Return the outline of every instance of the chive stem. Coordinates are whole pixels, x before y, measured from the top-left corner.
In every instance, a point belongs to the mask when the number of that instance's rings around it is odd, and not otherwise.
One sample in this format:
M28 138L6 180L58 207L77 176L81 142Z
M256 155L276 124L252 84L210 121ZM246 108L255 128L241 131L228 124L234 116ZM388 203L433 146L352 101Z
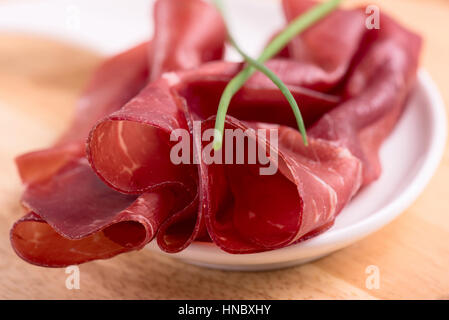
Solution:
M303 137L304 144L307 145L307 140L303 121L295 100L288 89L276 75L262 64L277 54L297 35L336 9L341 0L329 0L329 1L319 4L310 9L287 25L285 29L269 43L257 60L250 58L242 51L230 36L231 43L236 49L245 59L250 64L237 74L228 84L222 94L217 112L213 146L214 150L218 150L222 147L224 126L227 111L232 98L241 88L244 84L258 69L270 78L278 87L285 96L291 105L296 118L298 126ZM218 9L223 13L221 1L214 0Z
M228 37L231 44L244 59L250 65L261 72L266 76L276 85L287 100L292 108L300 133L301 132L303 139L303 144L308 145L306 131L303 119L299 108L296 101L290 91L280 78L272 71L263 64L252 58L245 53L237 43L228 29ZM215 0L217 7L223 11L221 0ZM222 11L222 15L224 16L224 14Z

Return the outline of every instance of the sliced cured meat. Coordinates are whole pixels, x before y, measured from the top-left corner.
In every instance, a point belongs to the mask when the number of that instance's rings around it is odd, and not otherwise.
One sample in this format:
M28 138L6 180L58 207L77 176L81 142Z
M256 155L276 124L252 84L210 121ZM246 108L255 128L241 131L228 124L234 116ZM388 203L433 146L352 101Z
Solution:
M16 158L16 164L22 181L26 186L44 181L53 175L73 159L77 159L83 157L84 153L84 146L80 143L69 143L62 146L31 152L20 156Z
M114 255L131 249L106 237L104 232L96 232L99 223L110 224L116 223L122 219L132 219L135 215L120 212L132 204L136 197L125 196L106 188L95 175L85 160L85 137L97 119L119 108L143 87L148 76L147 42L105 61L94 74L83 95L78 102L74 121L69 129L58 141L54 147L25 154L16 158L16 163L22 180L26 187L22 200L30 213L15 223L11 231L11 243L17 254L30 263L55 267L86 262L95 259L108 258ZM126 222L120 224L124 231L122 236L136 234L132 229L149 230L152 222L147 220L138 228L134 227L139 223ZM110 217L105 217L106 212L113 205L118 203L122 205L109 211ZM89 223L83 224L89 217L93 219ZM141 247L137 240L133 247ZM71 233L69 228L79 228ZM148 232L147 237L154 237Z
M361 44L367 29L365 24L366 16L363 10L355 9L351 10L337 10L331 13L317 24L312 26L299 35L294 38L286 48L282 55L302 64L295 76L300 80L302 86L322 91L334 90L337 85L341 85L344 78L351 66L353 59L362 48ZM289 22L306 11L316 4L316 1L310 1L282 0L285 16Z
M174 213L192 209L198 203L189 194L189 186L177 180L178 176L172 176L174 181L159 180L154 182L154 188L138 195L129 195L115 191L103 183L94 173L84 157L84 141L93 125L101 118L119 109L145 86L149 78L158 78L163 71L195 67L205 61L221 57L224 46L225 31L222 21L212 7L199 0L182 1L186 16L179 9L179 1L159 0L154 12L156 21L163 24L155 30L154 41L140 45L105 62L95 74L80 100L72 126L53 148L30 153L17 158L20 175L27 186L23 196L23 203L30 213L16 223L11 230L11 242L19 256L32 263L49 266L61 266L109 257L125 251L141 248L153 238L163 221ZM153 144L158 140L148 131L141 139L154 139L146 142L153 146L155 154L166 149L164 145ZM180 119L169 119L168 115L159 112L159 123L172 123ZM186 36L185 32L190 33L189 40L196 45L189 47L178 45ZM191 14L192 10L201 9L201 14L194 20ZM205 23L210 25L199 34L193 32ZM165 166L160 176L168 177ZM183 54L196 60L183 59ZM119 138L121 130L119 125L117 133ZM125 136L125 140L133 137Z
M332 141L337 144L348 148L352 153L363 161L364 167L364 184L371 182L379 177L381 170L378 155L378 151L382 142L389 135L399 118L405 105L407 96L415 83L421 45L421 38L403 28L387 16L381 14L382 28L369 31L365 37L365 50L362 56L358 58L345 86L344 94L346 101L323 117L309 132L311 136Z
M171 181L186 181L186 168L173 164L170 160L170 147L174 144L170 140L170 133L174 130L182 128L188 130L187 124L183 110L172 94L166 80L162 79L152 83L128 103L123 108L104 119L95 126L88 140L87 154L93 168L105 182L115 189L124 193L134 193L139 194L161 184Z
M155 35L153 39L154 44L157 49L150 57L151 80L157 79L159 75L165 72L194 68L205 62L221 59L224 52L224 45L226 38L226 30L220 14L214 7L201 0L189 0L185 1L173 0L160 0L155 3L154 7ZM172 27L175 22L177 27Z
M342 148L323 140L310 139L308 148L303 145L301 135L298 131L288 127L268 125L260 123L244 123L228 116L227 128L238 128L245 132L249 127L255 131L247 135L249 139L259 139L257 130L270 128L279 132L278 147L272 145L270 139L258 143L257 148L268 148L262 152L271 155L270 161L279 168L274 175L261 175L260 168L264 167L264 163L238 165L232 164L201 164L208 180L205 184L205 214L208 231L212 240L224 250L233 253L249 253L275 249L306 239L310 235L325 230L332 225L336 216L361 186L362 168L360 160L352 155L346 148ZM213 128L213 120L205 128ZM228 142L225 136L224 150ZM269 133L265 133L264 137L270 137Z
M31 212L15 224L11 237L12 244L18 254L31 263L55 267L81 263L96 259L105 259L122 252L140 248L153 239L160 225L182 202L175 200L175 194L168 189L160 190L138 196L126 196L106 187L92 171L85 159L71 162L45 182L36 183L29 186L23 198L23 205Z
M190 205L183 210L169 217L159 231L158 242L166 251L173 252L181 250L195 239L201 230L201 219L197 220L198 205L197 192L198 175L196 166L190 164L182 165L173 164L170 158L171 147L178 141L171 141L170 136L175 129L183 129L188 133L190 127L186 118L187 113L184 102L172 89L168 80L163 78L150 84L139 94L118 111L105 118L94 127L87 142L87 155L93 169L104 182L114 189L123 193L138 194L168 185L178 184L191 199Z
M208 181L206 219L209 235L222 249L232 253L248 253L274 249L315 236L331 226L336 216L359 189L379 176L380 168L377 152L381 144L394 127L406 102L407 94L414 84L418 62L421 41L419 37L401 27L389 18L382 16L382 29L365 32L360 51L354 59L347 81L342 87L344 102L324 115L308 132L310 145L306 148L301 143L301 135L290 128L279 127L279 172L272 176L261 176L253 166L203 165L208 177L212 176L214 181ZM245 128L245 124L228 118L228 126Z
M121 192L140 194L164 183L177 181L186 186L190 194L199 194L195 200L205 205L203 197L206 176L201 167L186 165L174 165L170 159L170 149L177 141L170 141L170 133L177 129L191 130L195 119L202 119L215 112L219 97L226 84L241 68L240 64L225 62L214 62L193 70L166 74L160 79L152 83L121 109L99 122L91 132L88 142L87 154L93 169L108 185ZM268 119L274 116L282 117L280 121L290 123L292 116L290 107L283 104L285 98L279 94L273 94L276 90L271 83L254 79L249 81L244 87L231 106L231 112L243 114L247 110L254 110L258 101L263 110L258 110L261 119ZM158 235L158 244L164 251L175 252L182 250L198 237L204 236L205 227L203 216L204 209L193 208L173 215L162 225ZM303 111L307 119L317 117L335 106L339 98L303 88L291 86L292 91L303 104Z
M332 226L337 215L362 187L378 177L380 169L377 153L381 144L395 126L415 79L421 39L383 15L381 30L366 30L364 10L336 11L294 39L280 55L266 64L288 85L298 102L308 128L309 145L304 147L289 106L276 87L263 74L255 73L232 100L224 128L248 132L243 151L255 146L252 152L265 156L252 163L226 164L230 150L234 160L238 152L225 134L220 163L211 163L204 160L212 151L210 143L202 140L206 130L214 128L214 117L220 96L225 86L242 68L242 64L210 60L221 58L225 36L223 23L215 10L200 0L179 1L159 0L155 7L155 34L152 41L141 45L105 63L92 82L80 104L73 126L54 148L18 157L19 172L27 187L22 202L29 213L15 224L11 233L12 244L19 256L32 263L49 266L64 266L108 257L142 247L155 237L162 251L178 252L196 240L210 240L229 253L250 253L276 249L313 237ZM178 129L185 131L194 164L176 164L171 161L171 149L180 139L170 135ZM314 2L283 0L287 20L291 20L309 8ZM84 140L92 127L87 140L86 159L83 150ZM278 140L268 135L274 128L278 134ZM273 167L277 169L271 174L260 174ZM125 75L113 79L123 68ZM194 130L200 122L201 130Z
M187 102L189 110L201 119L206 119L216 114L221 94L227 84L242 68L243 64L226 62L214 62L205 65L191 72L185 72L172 75L171 79L177 79L174 85L176 90ZM228 114L242 120L247 120L276 123L296 127L297 125L290 106L283 95L275 85L261 73L256 72L245 84L233 98L229 107ZM309 89L302 86L301 73L302 65L293 61L281 59L274 59L266 63L267 67L277 74L287 86L297 101L306 125L310 125L340 102L340 97Z

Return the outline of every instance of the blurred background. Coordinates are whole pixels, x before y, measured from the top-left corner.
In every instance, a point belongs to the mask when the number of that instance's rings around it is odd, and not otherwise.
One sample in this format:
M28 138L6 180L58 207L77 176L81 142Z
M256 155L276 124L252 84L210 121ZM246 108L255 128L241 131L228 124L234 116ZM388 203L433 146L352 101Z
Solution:
M402 216L381 230L352 246L316 262L290 269L263 273L231 273L197 268L148 252L132 253L106 261L98 261L82 266L82 290L66 290L64 283L66 276L63 269L47 269L31 266L16 257L9 244L9 227L21 215L19 200L21 187L13 162L15 156L26 151L47 146L65 129L70 119L76 98L92 71L105 57L150 37L152 31L149 19L152 0L0 0L0 298L58 298L62 299L81 298L228 299L380 298L449 298L449 277L446 270L449 265L449 202L447 194L449 177L449 153L447 149L439 169L424 193ZM422 63L439 87L447 107L449 102L449 0L376 0L365 1L351 0L345 2L345 6L375 4L411 29L421 34L425 40ZM382 271L382 287L377 290L367 290L365 286L365 266L376 264ZM243 22L248 14L257 14L250 7L277 0L238 0L242 9L230 13ZM244 36L254 31L243 24L240 30ZM272 15L282 15L280 8ZM263 28L274 28L268 23Z

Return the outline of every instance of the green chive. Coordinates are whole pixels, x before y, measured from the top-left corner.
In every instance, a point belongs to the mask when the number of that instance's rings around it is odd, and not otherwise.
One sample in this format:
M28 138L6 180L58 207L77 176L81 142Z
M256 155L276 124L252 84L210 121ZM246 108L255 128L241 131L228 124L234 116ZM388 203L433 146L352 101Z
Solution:
M257 61L245 55L231 38L231 43L250 65L245 68L236 75L227 85L221 97L217 113L215 125L215 132L213 146L214 150L219 150L222 145L224 126L227 111L232 98L241 88L248 79L253 75L255 71L259 70L269 77L280 89L286 97L293 109L297 122L298 126L303 138L304 144L307 145L307 139L303 122L296 102L288 89L276 75L263 65L263 63L277 54L297 35L320 20L331 12L336 9L341 0L331 0L315 6L294 20L277 36L276 36L264 50ZM222 7L219 0L214 0L220 11Z
M296 119L297 124L303 138L304 144L307 145L307 139L305 126L298 106L296 101L291 93L287 87L278 76L263 64L255 60L246 54L240 47L232 36L232 35L228 30L228 37L231 44L245 60L247 63L264 74L278 87L285 97L291 106ZM220 0L214 0L218 9L222 11L223 18L224 14L222 4Z

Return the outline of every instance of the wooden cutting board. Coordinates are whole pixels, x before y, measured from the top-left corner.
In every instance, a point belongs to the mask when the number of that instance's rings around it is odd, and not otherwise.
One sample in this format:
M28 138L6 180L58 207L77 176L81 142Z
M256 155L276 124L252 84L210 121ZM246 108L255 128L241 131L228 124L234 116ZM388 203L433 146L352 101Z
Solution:
M280 271L250 273L217 271L191 266L145 250L119 256L110 260L93 262L80 266L80 290L68 290L65 285L67 275L64 269L46 269L26 264L15 255L9 244L9 228L21 214L19 203L21 188L12 159L20 153L50 145L67 125L77 96L92 70L102 60L97 55L66 44L23 34L4 33L0 31L0 298L55 299L265 299L425 298L449 299L449 150L447 150L438 171L423 194L402 216L378 232L345 249L312 263ZM425 37L426 43L422 62L439 86L447 105L449 105L449 69L447 61L449 53L449 2L442 0L392 0L386 1L373 1ZM372 265L378 268L380 277L379 288L367 289L367 267Z

